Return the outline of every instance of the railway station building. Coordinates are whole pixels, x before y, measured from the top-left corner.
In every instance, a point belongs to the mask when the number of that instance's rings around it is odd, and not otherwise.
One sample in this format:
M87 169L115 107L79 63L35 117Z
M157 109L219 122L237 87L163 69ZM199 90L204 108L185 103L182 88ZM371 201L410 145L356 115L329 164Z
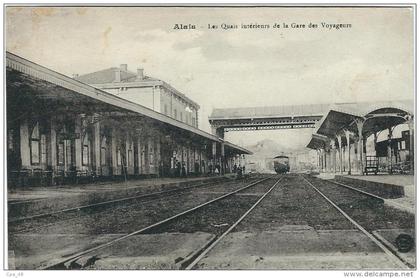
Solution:
M407 174L414 174L414 109L413 100L401 101L335 104L330 107L328 111L318 123L314 133L307 147L316 150L318 155L318 165L320 172L363 175L372 173Z
M87 182L109 179L128 179L132 178L188 176L212 174L215 168L220 168L219 173L223 174L231 171L237 157L251 152L199 129L197 123L199 106L163 81L147 77L141 78L142 71L135 75L124 68L108 70L105 76L120 75L120 81L113 82L103 79L104 84L94 83L95 87L83 82L98 79L98 73L72 78L56 72L11 53L6 52L7 173L9 186L42 185ZM178 113L182 110L187 112L189 116L180 118Z

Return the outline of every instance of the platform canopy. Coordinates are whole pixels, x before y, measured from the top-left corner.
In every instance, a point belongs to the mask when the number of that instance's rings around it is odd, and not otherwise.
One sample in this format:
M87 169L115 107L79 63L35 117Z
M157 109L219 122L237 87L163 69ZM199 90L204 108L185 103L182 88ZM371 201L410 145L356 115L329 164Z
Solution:
M244 148L233 144L227 141L224 141L225 145L225 153L228 154L246 154L251 155L254 154L250 151Z
M14 119L23 113L29 114L68 113L90 114L99 113L104 117L124 119L131 123L140 125L146 121L155 127L170 131L176 136L200 143L208 143L215 142L228 144L230 149L239 154L250 154L248 150L231 143L223 141L216 136L174 119L143 106L103 91L27 60L11 53L6 51L7 117Z
M308 148L315 149L320 149L325 148L325 146L329 144L330 140L328 137L322 135L316 134L312 134L311 140L310 141L307 146Z
M321 135L330 138L334 138L338 135L344 137L343 130L349 130L354 134L358 134L357 123L358 121L363 123L362 133L364 137L367 137L374 133L403 123L407 121L407 117L413 115L414 107L414 101L410 100L400 100L400 101L345 103L335 104L331 105L328 111L317 124L316 132L307 146L309 148L313 148L317 145L316 142L318 140L315 135Z

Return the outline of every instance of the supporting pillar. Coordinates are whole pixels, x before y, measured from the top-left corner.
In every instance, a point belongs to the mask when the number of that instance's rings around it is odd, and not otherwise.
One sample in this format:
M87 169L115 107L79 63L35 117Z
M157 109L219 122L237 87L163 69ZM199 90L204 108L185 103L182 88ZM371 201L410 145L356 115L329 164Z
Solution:
M375 156L377 156L376 146L377 144L378 133L376 132L372 135L374 135L374 144Z
M364 174L363 151L363 133L362 135L364 120L358 119L357 121L356 119L356 124L358 132L358 162L359 172L362 176Z
M111 128L111 148L112 166L112 172L114 176L117 175L118 175L117 154L117 137L115 128Z
M30 135L31 137L29 124L27 120L23 120L22 122L21 120L20 131L20 146L21 160L21 164L23 169L27 168L26 169L31 167L30 148Z
M101 156L100 158L101 152L101 147L100 128L100 123L98 120L94 125L94 153L95 171L97 176L98 176L102 175L101 170Z
M221 158L220 173L219 173L220 175L225 174L226 170L225 172L225 147L224 143L221 143Z
M411 114L408 118L407 122L409 129L409 149L410 167L410 174L414 174L414 166L415 168L414 161L415 156L414 147L414 122L413 117Z
M342 157L343 159L342 152L342 140L341 135L338 135L336 136L337 138L339 149L339 171L341 175L343 172L343 168Z
M325 147L325 151L324 158L325 166L324 171L325 173L329 172L330 162L330 156L329 149L329 145Z
M367 154L366 148L366 144L367 138L364 137L362 140L362 160L364 164L362 165L365 166L366 166L366 152Z
M136 140L137 148L138 150L136 160L137 158L137 165L138 169L137 170L139 174L139 175L143 174L142 169L142 148L141 144L140 135L138 135ZM173 165L171 165L171 168L175 168L175 166ZM172 164L174 164L174 161L172 161Z
M214 173L216 162L217 146L217 142L212 142L212 173Z
M348 152L348 174L351 175L351 151L350 136L350 132L349 130L345 130L346 141Z
M50 140L51 146L50 145L51 155L51 164L53 172L52 176L54 177L57 171L57 144L56 139L57 141L56 130L56 126L54 120L52 119L50 124L50 132L51 132L50 136Z
M82 167L82 140L83 140L82 136L88 136L86 129L86 127L82 127L82 118L79 114L75 118L75 133L80 134L80 136L74 140L75 144L74 146L75 148L75 165L77 170L80 170ZM82 128L84 129L84 132L82 132Z
M336 150L335 139L331 139L331 172L334 173L336 172Z
M316 152L317 150L317 167L319 172L321 172L322 167L321 164L321 149L317 149Z
M330 171L330 149L328 144L325 148L325 171L326 173Z
M392 173L392 150L391 146L392 142L392 127L389 127L388 130L388 140L387 153L387 157L388 171L391 175Z

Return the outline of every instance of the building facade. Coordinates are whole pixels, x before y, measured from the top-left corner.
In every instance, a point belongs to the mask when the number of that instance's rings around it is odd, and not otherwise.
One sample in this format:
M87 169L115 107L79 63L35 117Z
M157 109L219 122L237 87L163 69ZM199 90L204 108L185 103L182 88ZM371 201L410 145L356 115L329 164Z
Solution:
M74 78L77 80L115 95L141 105L185 123L198 128L198 111L200 107L197 103L190 99L167 83L158 79L144 75L144 70L140 68L135 73L128 70L127 64L123 64L119 67L115 67L79 76L75 74Z

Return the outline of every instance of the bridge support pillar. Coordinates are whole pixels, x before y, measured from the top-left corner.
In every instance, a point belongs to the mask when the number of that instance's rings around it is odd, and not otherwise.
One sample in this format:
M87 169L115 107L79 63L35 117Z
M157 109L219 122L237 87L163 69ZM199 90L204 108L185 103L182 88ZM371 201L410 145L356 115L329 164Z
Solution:
M224 127L221 127L211 126L211 130L213 135L215 135L219 138L225 139L224 138Z

